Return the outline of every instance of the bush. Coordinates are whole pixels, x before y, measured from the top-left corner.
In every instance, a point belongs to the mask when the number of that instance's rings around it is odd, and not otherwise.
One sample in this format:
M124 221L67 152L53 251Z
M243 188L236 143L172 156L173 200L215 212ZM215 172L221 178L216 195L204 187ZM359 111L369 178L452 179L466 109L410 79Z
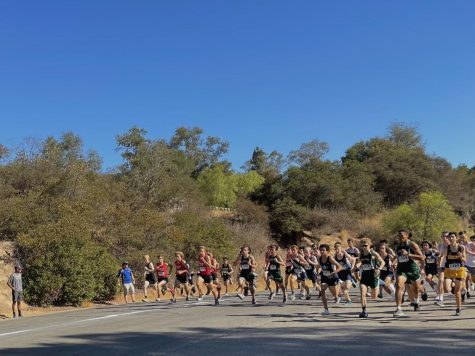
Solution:
M96 300L104 300L113 298L116 293L118 265L112 256L102 247L98 245L92 240L87 228L75 219L63 219L55 223L40 225L29 233L21 235L18 241L19 248L25 268L24 277L25 298L28 303L35 305L48 305L52 304L65 305L80 305L83 301Z
M456 230L459 224L459 220L444 195L439 192L425 192L420 194L415 202L411 204L403 204L391 211L387 213L383 220L382 225L388 234L395 234L400 228L407 228L413 231L415 239L419 241L427 239L431 240L439 236L442 231L447 230Z

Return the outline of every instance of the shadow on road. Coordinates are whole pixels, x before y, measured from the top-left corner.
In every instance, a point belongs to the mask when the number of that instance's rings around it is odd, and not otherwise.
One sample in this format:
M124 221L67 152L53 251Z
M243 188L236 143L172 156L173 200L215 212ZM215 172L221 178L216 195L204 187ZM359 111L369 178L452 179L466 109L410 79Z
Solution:
M358 327L341 325L328 327L320 323L314 327L282 327L264 328L244 327L233 329L204 327L200 328L185 328L179 332L143 333L132 332L116 333L81 334L62 337L54 343L44 343L40 346L27 348L18 347L1 350L0 354L11 355L25 354L36 355L72 355L76 354L99 355L123 355L127 354L154 355L246 355L295 355L299 354L314 355L389 355L446 355L450 354L465 355L472 355L475 347L474 328L459 330L444 328L439 325L434 328L388 327L380 328L360 326Z

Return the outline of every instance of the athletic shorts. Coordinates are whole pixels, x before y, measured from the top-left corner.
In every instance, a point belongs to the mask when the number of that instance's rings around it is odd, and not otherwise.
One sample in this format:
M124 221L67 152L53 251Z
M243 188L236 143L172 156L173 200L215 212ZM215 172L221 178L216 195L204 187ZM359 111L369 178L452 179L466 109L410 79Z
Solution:
M211 275L213 281L217 281L218 279L216 272L213 272Z
M200 274L199 276L203 279L203 281L207 284L212 282L212 278L211 274L209 275L204 275Z
M274 270L270 271L267 271L268 275L268 278L273 280L278 283L282 283L283 282L283 278L279 270Z
M157 283L157 280L154 274L147 274L145 278L146 281L150 283L148 284L152 284L152 285Z
M368 287L374 289L378 287L379 285L379 278L375 272L374 270L372 271L366 271L361 274L360 284Z
M465 269L466 267L468 273L473 276L474 274L475 276L475 267L469 266L465 266Z
M352 279L351 270L342 270L338 272L338 278L342 281L351 281Z
M461 268L455 269L446 268L445 271L444 278L447 279L458 279L460 280L465 279L466 275L466 269L462 267Z
M291 275L293 272L293 268L289 267L286 267L285 272L286 275Z
M429 264L431 265L427 265L424 267L424 271L427 277L428 274L429 275L436 276L437 274L437 265L433 264Z
M337 278L329 278L325 276L322 275L321 278L321 284L327 284L329 286L336 286L338 283L339 279Z
M415 282L419 280L420 280L421 277L419 271L415 270L417 271L404 272L406 271L397 271L397 275L405 277L407 279L406 283Z
M232 277L228 274L223 274L222 277L224 282L225 282L231 279L229 278Z
M251 272L244 272L246 273L241 272L240 274L240 278L244 278L246 281L250 283L254 281L255 279L255 274Z
M308 277L305 271L303 270L302 269L299 273L294 273L294 274L296 277L298 282L307 280L308 278ZM293 271L295 272L295 270Z
M187 282L187 276L185 275L176 275L175 281L175 285L184 284L188 283Z
M308 270L304 271L306 272L308 279L312 281L312 283L316 283L317 281L317 272L316 274L315 270Z
M391 278L393 277L393 273L392 271L382 270L381 270L379 279L384 282L387 277L391 277Z
M158 277L157 281L159 282L157 283L160 283L164 281L167 283L168 283L169 279L168 281L168 277Z
M124 283L123 286L123 292L124 296L126 296L130 294L132 295L135 294L135 289L133 283Z
M23 291L12 291L12 301L13 303L22 302L23 300Z

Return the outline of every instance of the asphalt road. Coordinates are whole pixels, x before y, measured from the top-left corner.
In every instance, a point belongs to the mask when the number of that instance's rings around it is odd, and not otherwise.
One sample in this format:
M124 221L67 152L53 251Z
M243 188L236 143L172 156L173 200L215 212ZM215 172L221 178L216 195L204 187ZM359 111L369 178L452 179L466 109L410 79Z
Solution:
M468 300L460 317L454 317L454 299L449 297L445 308L440 308L432 304L431 300L422 304L422 311L414 312L405 305L406 318L396 319L391 316L395 305L387 300L371 302L368 309L369 319L358 319L359 305L343 306L330 305L331 316L324 317L320 315L322 308L320 300L313 299L309 301L296 300L283 305L279 296L270 303L266 293L259 293L256 305L251 305L249 299L242 301L235 297L224 297L220 306L212 306L212 297L201 302L155 303L142 303L94 308L19 319L0 321L0 355L26 354L31 355L179 355L298 355L416 355L475 355L475 298Z

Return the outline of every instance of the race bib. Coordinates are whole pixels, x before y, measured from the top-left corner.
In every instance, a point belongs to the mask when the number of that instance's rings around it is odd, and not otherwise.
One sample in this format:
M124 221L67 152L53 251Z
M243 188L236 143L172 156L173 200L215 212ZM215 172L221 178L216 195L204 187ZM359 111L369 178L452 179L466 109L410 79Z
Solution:
M426 261L427 264L434 264L436 262L434 258L427 258Z
M323 270L323 275L327 277L331 275L332 271L331 273L329 270Z
M243 269L249 269L250 267L250 265L248 264L242 264L241 267Z
M457 269L461 268L461 264L457 263L452 263L454 264L449 264L449 269L454 270L459 270Z
M409 257L407 256L400 255L402 256L398 256L398 261L402 263L407 262L409 262Z
M301 274L303 272L301 268L294 268L294 273L297 274Z
M373 270L373 266L372 266L368 264L365 264L361 266L361 270L364 271L368 271Z
M277 268L277 266L275 265L270 265L269 270L276 270Z
M165 275L164 272L160 272L157 274L161 277Z
M228 272L228 268L223 268L222 271L222 273L227 274Z
M206 267L204 267L200 266L199 270L201 271L199 272L203 272L206 271Z

